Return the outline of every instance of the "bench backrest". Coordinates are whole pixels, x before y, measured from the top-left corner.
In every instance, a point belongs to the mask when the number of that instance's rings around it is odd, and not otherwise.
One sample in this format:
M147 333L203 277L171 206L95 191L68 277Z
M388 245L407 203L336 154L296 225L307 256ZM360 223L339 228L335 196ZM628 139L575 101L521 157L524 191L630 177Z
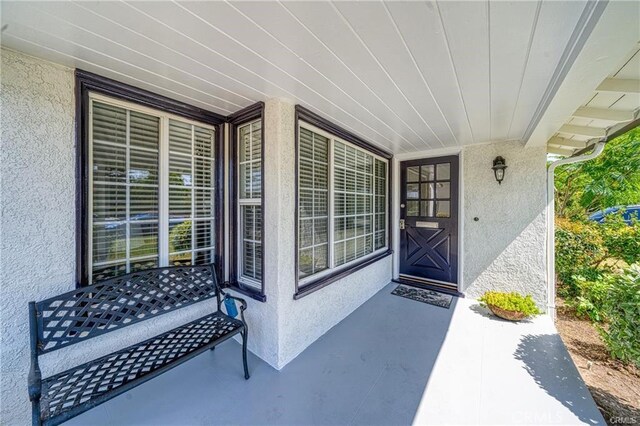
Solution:
M40 354L50 352L91 338L213 297L217 297L219 307L220 297L218 284L213 266L197 266L166 267L136 272L102 281L93 285L80 288L42 301L35 304L37 331L37 349Z

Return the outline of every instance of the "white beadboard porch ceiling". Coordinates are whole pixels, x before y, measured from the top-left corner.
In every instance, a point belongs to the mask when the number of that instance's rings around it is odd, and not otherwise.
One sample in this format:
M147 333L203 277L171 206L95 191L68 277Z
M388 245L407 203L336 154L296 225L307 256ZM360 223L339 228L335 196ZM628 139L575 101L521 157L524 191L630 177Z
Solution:
M11 2L2 1L2 45L39 57L96 73L225 115L269 97L283 97L299 103L378 145L399 153L493 141L524 139L545 92L578 39L588 33L583 17L594 4L583 0L570 1L430 2Z

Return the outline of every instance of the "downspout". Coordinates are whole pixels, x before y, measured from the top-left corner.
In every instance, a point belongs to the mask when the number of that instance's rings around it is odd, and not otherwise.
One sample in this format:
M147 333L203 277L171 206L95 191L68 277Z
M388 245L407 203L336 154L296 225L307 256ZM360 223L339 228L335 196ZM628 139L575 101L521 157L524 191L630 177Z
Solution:
M606 144L606 139L595 144L591 153L584 155L580 155L584 150L571 157L556 161L550 164L548 168L547 183L547 208L546 212L547 228L547 282L548 286L547 293L547 312L555 322L556 312L555 300L556 296L555 269L555 230L555 192L554 179L555 169L559 166L587 161L598 157L603 151Z

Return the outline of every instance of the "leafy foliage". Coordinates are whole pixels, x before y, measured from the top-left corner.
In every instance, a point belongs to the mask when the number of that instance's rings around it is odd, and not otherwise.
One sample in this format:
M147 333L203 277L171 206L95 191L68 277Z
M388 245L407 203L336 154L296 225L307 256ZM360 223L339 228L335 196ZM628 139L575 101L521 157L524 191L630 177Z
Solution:
M577 218L581 219L594 212L613 206L638 204L640 200L640 128L636 128L609 142L600 156L590 161L562 166L556 170L555 184L556 188L556 214L561 217Z
M520 312L528 316L533 316L541 313L530 295L523 296L515 292L507 293L501 292L489 291L484 293L482 297L478 298L483 306L492 305L511 312Z
M576 311L579 316L588 316L593 322L602 322L605 318L604 306L611 288L611 284L610 275L606 275L596 280L588 280L580 276L576 277L576 285L578 292L578 296L573 299L568 302L575 307Z
M170 251L178 251L189 250L191 247L191 221L185 221L173 227L169 235Z
M620 259L629 264L640 262L640 223L637 219L633 219L631 225L627 225L624 221L620 213L606 216L604 223L599 225L598 228L602 237L603 245L607 253L610 258Z
M612 357L626 363L631 362L640 368L640 264L630 266L623 274L613 275L609 277L610 288L604 301L604 310L608 324L607 328L599 328Z
M591 222L580 222L557 218L556 223L555 245L556 249L556 271L559 282L558 289L558 294L563 297L576 297L580 296L579 280L595 281L602 278L602 271L598 267L607 256L607 252L604 246L600 228L598 224Z

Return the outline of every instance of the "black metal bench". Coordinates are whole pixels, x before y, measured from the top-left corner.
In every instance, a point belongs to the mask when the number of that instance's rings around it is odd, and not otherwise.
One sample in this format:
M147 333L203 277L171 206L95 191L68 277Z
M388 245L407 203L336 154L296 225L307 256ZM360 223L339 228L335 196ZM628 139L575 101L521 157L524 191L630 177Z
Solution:
M103 281L91 286L83 287L43 301L29 303L31 353L31 368L28 379L29 396L32 403L32 421L34 425L56 425L98 405L172 368L238 334L243 338L243 360L245 379L249 378L247 363L247 326L243 314L247 305L243 299L230 296L240 303L240 319L235 319L222 312L221 305L225 294L219 286L214 269L209 266L162 267L138 272ZM38 362L39 356L210 298L217 297L217 311L184 325L134 345L43 379Z

